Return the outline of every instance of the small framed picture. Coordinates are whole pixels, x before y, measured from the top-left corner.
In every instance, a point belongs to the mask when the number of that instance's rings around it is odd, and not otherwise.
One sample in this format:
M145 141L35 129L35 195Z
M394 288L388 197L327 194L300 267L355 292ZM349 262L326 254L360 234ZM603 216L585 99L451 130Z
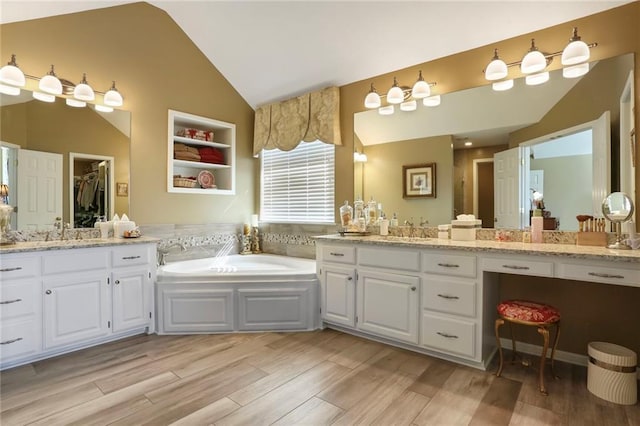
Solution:
M403 166L403 198L408 198L429 197L436 198L436 163L426 163L428 164L412 165Z
M119 196L128 196L128 183L116 183L116 195Z

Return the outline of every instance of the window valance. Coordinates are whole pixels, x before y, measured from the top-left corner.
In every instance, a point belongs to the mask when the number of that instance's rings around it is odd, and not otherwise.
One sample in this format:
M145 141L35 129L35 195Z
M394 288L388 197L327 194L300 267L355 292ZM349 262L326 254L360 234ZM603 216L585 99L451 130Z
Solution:
M266 105L257 109L255 114L253 155L257 154L263 149L279 149L283 151L290 151L303 141L309 142L317 140L330 144L341 145L339 110L339 87L330 87L325 89L307 94L281 102Z

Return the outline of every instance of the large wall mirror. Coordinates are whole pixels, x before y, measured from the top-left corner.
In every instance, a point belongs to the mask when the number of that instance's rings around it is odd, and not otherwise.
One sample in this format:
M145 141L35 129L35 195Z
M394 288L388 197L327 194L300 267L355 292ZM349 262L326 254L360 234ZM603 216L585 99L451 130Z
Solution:
M458 214L474 214L481 219L483 227L521 228L527 226L534 198L541 194L550 225L548 229L577 230L576 214L597 214L601 201L608 192L622 189L629 194L635 194L634 178L635 172L629 149L629 130L633 128L633 53L590 63L590 72L579 78L563 78L561 70L552 71L548 83L530 87L518 78L510 91L496 92L488 85L443 95L438 107L418 106L417 111L396 111L391 115L380 115L376 109L354 114L354 148L357 154L366 154L366 162L356 162L354 166L354 196L367 200L372 197L381 204L387 217L396 213L400 221L427 222L431 226L448 223ZM437 163L437 198L403 198L402 166ZM510 151L515 153L516 181L499 180L506 162L499 161ZM504 200L505 182L518 188L517 200ZM508 221L504 202L511 202L513 221Z
M109 113L97 112L92 105L82 108L69 107L61 97L50 104L33 99L29 90L22 90L19 96L0 95L0 140L2 144L2 179L9 187L8 204L19 207L12 217L12 229L23 230L51 229L57 217L74 227L93 227L95 221L101 216L111 217L115 214L129 213L128 191L117 193L116 186L129 188L131 114L127 111L115 110Z

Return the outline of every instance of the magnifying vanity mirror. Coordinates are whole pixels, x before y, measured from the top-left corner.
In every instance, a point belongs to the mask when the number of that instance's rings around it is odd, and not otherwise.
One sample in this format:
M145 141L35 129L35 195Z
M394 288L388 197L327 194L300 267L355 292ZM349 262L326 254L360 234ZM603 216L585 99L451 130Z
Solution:
M545 207L545 229L577 231L576 213L582 213L600 216L602 198L613 191L635 192L633 168L627 136L633 127L632 90L634 55L629 54L590 63L590 72L579 78L562 78L562 70L551 71L549 82L538 86L526 86L523 79L517 79L512 90L497 93L488 85L442 95L440 105L432 108L420 105L416 111L397 111L392 115L381 116L376 109L354 114L354 159L367 157L367 161L354 164L354 195L366 201L372 197L381 204L387 217L397 213L401 223L412 218L415 222L428 221L429 227L447 223L458 214L476 214L484 228L523 228L529 225L529 213L534 202L541 198ZM422 163L437 163L437 198L402 199L402 167ZM509 174L504 174L507 164L516 165Z
M115 194L115 183L129 183L131 113L117 109L109 113L97 112L91 104L81 109L67 106L64 99L58 97L52 104L34 100L29 90L22 90L19 96L0 95L0 140L2 144L1 168L2 181L10 188L6 203L18 208L11 216L11 228L15 230L50 230L58 217L75 228L92 227L100 215L110 218L115 214L129 214L128 194Z
M634 204L631 199L627 194L620 192L615 192L608 195L602 202L602 212L606 219L612 222L616 233L616 242L607 247L611 249L629 249L632 248L622 242L621 224L629 220L633 216L634 210Z

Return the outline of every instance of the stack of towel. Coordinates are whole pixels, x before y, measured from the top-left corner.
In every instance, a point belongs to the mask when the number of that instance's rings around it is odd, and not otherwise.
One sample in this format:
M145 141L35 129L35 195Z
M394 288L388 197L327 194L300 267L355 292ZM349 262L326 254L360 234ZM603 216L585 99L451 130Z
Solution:
M199 162L201 161L201 157L198 149L181 143L174 143L174 158L179 160L194 161Z
M201 162L217 164L224 164L224 153L219 149L211 147L199 147L198 150Z

